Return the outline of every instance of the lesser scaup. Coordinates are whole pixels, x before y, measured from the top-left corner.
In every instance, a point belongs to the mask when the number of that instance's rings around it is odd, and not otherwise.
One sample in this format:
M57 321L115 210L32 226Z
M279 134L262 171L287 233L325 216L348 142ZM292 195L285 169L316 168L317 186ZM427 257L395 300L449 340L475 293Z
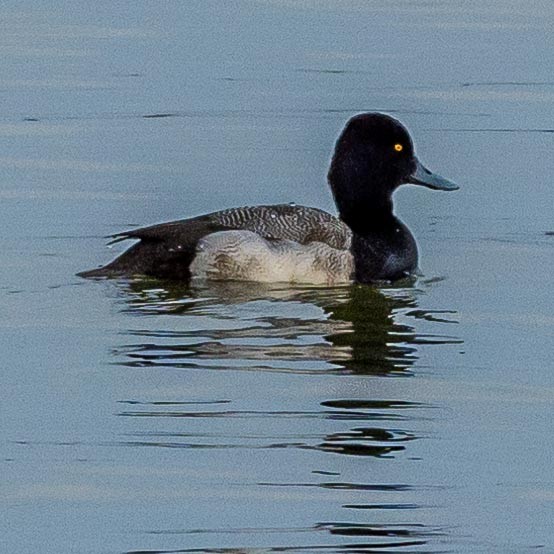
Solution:
M378 113L358 114L349 120L337 141L328 175L328 179L340 216L335 217L319 209L286 204L235 208L115 234L115 240L134 239L140 240L107 266L78 274L84 277L108 277L142 275L181 280L201 279L334 284L354 281L364 283L383 280L393 281L411 274L417 269L418 255L415 239L407 227L394 215L392 197L394 190L403 183L419 184L436 190L456 190L458 186L446 179L427 170L417 159L409 133L401 123L390 116Z

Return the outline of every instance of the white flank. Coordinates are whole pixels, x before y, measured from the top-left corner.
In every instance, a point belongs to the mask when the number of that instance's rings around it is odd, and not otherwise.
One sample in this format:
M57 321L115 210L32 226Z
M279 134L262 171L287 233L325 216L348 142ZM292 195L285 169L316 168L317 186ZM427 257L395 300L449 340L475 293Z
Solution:
M337 284L350 282L353 269L353 257L349 251L336 249L320 242L311 242L305 245L289 240L267 240L252 231L223 231L208 235L199 242L196 255L190 267L193 278L217 280L236 280L266 282L286 282L302 284Z

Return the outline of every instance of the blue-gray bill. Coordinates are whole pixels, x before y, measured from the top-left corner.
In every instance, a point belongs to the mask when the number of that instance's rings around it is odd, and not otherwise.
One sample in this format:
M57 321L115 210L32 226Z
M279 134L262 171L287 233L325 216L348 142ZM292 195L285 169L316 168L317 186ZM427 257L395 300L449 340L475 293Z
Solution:
M420 185L436 190L454 191L459 189L459 186L453 182L439 175L432 172L423 166L420 161L416 159L416 169L409 178L407 182Z

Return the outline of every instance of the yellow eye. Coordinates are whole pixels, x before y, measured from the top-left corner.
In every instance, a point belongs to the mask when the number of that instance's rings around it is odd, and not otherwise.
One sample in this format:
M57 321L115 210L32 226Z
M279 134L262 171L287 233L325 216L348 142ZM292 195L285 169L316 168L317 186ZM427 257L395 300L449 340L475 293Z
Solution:
M398 152L401 152L403 149L403 145L399 143L398 143L394 145L394 149Z

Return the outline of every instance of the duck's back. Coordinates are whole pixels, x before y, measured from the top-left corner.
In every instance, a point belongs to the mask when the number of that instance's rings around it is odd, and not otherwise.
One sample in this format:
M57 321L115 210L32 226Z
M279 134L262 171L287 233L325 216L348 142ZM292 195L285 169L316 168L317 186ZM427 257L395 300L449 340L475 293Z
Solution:
M352 239L351 231L341 220L319 209L300 206L283 204L233 208L193 218L138 229L116 235L115 240L140 239L137 243L107 266L80 274L87 277L141 274L174 279L189 279L195 276L218 279L235 279L266 281L280 280L302 282L341 282L349 279L352 272L353 261L349 250Z

